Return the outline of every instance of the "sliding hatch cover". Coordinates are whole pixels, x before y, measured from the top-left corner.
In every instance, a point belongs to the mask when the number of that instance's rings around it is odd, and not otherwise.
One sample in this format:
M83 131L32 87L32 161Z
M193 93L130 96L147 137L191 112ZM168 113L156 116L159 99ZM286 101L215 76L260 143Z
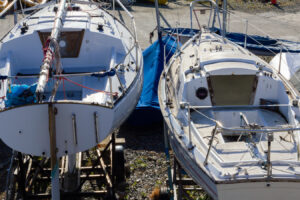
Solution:
M60 50L60 54L62 58L75 58L79 56L81 46L84 34L84 30L80 30L82 31L71 31L61 32L60 38L58 42L59 44ZM47 40L51 33L49 32L38 32L42 45L45 46Z
M257 79L256 75L216 75L208 77L209 88L212 101L212 104L217 106L230 105L248 105L252 104L253 99L255 92L257 83Z

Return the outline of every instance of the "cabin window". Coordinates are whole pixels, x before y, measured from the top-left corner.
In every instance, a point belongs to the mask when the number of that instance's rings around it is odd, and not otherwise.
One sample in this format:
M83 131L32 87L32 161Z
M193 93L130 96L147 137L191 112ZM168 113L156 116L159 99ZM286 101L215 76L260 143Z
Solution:
M62 58L74 58L79 56L79 54L81 46L84 33L84 30L80 31L75 31L61 32L60 37L58 42L59 44L60 50L60 54ZM52 33L48 32L39 32L39 36L42 44L44 46L46 41L50 35Z
M249 105L253 103L254 94L256 89L257 81L256 75L217 75L208 77L208 81L210 93L213 105L219 106L226 105Z

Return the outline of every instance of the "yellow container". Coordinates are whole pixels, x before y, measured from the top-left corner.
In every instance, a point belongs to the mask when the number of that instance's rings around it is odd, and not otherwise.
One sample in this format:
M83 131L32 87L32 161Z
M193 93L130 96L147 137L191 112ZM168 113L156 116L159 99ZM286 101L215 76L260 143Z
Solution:
M165 0L158 0L159 5L167 5L165 4L169 1ZM156 1L154 0L147 0L154 3Z
M8 5L8 0L0 0L0 12L5 9Z
M35 6L46 3L48 1L46 0L22 0L23 3L30 7Z

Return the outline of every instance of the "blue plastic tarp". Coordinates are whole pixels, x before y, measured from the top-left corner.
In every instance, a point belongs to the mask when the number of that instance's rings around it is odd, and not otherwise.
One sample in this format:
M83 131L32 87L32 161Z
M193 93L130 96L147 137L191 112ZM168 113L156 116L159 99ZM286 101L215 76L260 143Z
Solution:
M141 96L135 110L129 118L128 120L129 124L134 125L141 126L148 125L162 121L162 118L159 105L158 98L157 90L160 77L162 71L164 67L164 50L165 48L166 61L167 63L176 51L177 47L177 43L176 39L168 35L163 37L155 42L153 44L143 51L144 65L144 76L143 87L142 91Z
M243 47L244 47L245 43L245 36L246 38L246 48L256 54L259 55L273 56L281 51L284 52L296 53L300 53L300 42L296 42L282 39L278 39L267 37L256 35L245 35L244 33L234 32L227 32L226 34L226 38L231 41ZM178 32L179 36L182 36L187 37L191 37L198 33L200 31L196 29L180 28L163 28L163 31L169 34L176 35ZM221 35L221 30L218 28L214 27L209 29L211 30L211 31L216 33L217 34Z
M35 103L36 101L35 91L36 91L37 84L36 83L32 85L21 84L23 85L12 84L8 90L6 95L5 106L7 108L9 107L22 105L26 104Z

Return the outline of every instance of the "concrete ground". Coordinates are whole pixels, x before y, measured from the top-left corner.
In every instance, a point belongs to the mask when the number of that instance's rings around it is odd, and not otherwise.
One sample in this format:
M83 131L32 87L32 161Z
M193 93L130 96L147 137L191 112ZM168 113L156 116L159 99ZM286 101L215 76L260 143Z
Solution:
M236 11L232 11L228 17L228 30L235 32L245 32L245 20L248 19L248 34L256 34L264 36L268 35L275 38L286 39L294 41L300 41L300 28L299 24L300 20L300 12L294 13L272 12L253 14ZM131 7L131 11L135 18L139 41L142 48L149 46L149 34L156 26L156 17L154 4L138 4ZM171 2L164 6L160 6L160 11L172 27L183 27L190 28L190 21L189 4L182 2ZM204 15L200 15L200 24L207 24L208 18L208 12ZM193 22L194 28L197 28L197 24L194 17ZM165 27L166 26L161 19L161 25ZM117 12L122 14L123 17L125 12Z
M253 14L236 11L231 11L231 13L228 17L228 30L235 32L245 32L245 19L247 19L249 24L248 29L248 34L256 34L264 36L268 35L277 38L286 39L294 41L300 41L300 28L299 24L300 20L300 11L295 13L281 12L269 12ZM129 9L135 18L139 42L142 48L144 49L150 45L149 40L149 34L156 26L156 17L154 3L137 3ZM174 2L170 2L165 6L160 6L160 11L172 27L190 27L190 16L188 3L181 1ZM13 15L8 15L3 18L0 18L0 38L13 26ZM118 9L115 12L117 17L126 22L130 27L129 19L125 12ZM205 24L207 23L208 13L200 16L200 23ZM194 28L197 28L197 24L194 18ZM161 25L166 27L165 23L161 19Z

